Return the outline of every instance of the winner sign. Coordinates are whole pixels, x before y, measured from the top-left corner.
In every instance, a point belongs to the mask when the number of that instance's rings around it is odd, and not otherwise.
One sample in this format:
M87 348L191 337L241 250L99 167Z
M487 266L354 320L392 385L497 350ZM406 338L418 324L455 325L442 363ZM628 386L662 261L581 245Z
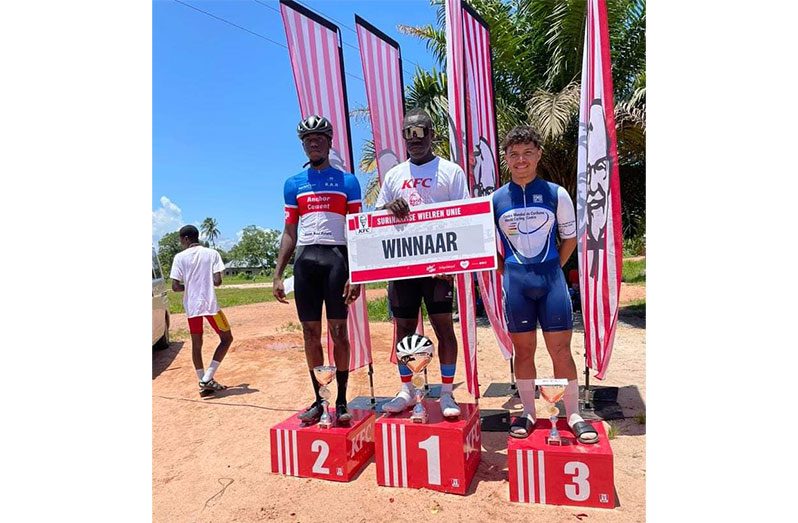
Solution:
M388 211L347 215L347 237L350 277L350 281L354 284L476 271L492 270L496 268L496 244L492 202L491 196L444 203L414 206L407 217L399 219Z

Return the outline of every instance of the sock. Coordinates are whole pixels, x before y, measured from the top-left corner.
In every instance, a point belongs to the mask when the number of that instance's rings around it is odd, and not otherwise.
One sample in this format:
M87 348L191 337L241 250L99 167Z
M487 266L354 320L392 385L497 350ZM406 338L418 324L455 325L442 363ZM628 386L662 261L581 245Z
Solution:
M213 377L217 369L221 362L214 360L213 359L205 373L202 379L203 382L207 382L213 379Z
M535 388L534 379L517 379L516 382L517 388L524 407L524 411L523 414L528 416L533 422L536 420L535 393Z
M410 384L413 374L408 366L401 363L399 363L398 368L401 380L403 384Z
M337 371L336 372L337 392L336 405L345 404L347 403L346 398L346 394L349 374L349 370L343 371Z
M310 374L313 387L315 395L315 402L320 404L321 402L321 398L319 394L319 391L320 385L315 376L313 370L308 371Z
M200 368L195 369L198 378L201 382L203 380L204 374L204 369Z
M456 364L445 364L441 363L440 367L441 371L441 377L442 381L441 394L446 393L451 394L453 389L453 382L456 368Z
M578 381L575 379L568 381L563 398L565 408L569 426L571 426L575 423L583 420L579 413L578 398Z

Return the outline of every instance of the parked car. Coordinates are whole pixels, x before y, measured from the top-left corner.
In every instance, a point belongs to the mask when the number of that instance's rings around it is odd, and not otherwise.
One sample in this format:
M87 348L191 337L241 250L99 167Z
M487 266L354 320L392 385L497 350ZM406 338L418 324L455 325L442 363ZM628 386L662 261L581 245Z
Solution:
M168 348L169 344L169 332L170 318L166 284L158 257L153 247L152 252L152 340L153 348L159 350Z

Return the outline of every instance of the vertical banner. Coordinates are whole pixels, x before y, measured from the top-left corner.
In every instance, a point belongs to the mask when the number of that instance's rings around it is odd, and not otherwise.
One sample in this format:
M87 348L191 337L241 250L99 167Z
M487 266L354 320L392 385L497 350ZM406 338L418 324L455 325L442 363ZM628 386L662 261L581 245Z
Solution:
M608 367L616 330L622 268L622 231L620 190L607 13L605 0L588 0L582 70L578 143L577 188L578 258L582 311L585 328L586 365L597 372L596 378L603 379Z
M463 27L465 51L465 66L466 78L465 89L467 104L466 137L468 156L468 169L469 185L472 197L489 195L500 186L498 154L498 134L496 120L490 40L490 34L487 23L468 5L463 3ZM497 340L498 345L505 359L509 360L513 353L513 347L504 318L504 310L502 292L502 277L497 271L482 271L477 273L479 287L485 309Z
M391 168L407 159L404 141L401 134L405 103L404 96L401 52L399 44L360 16L355 15L356 28L365 83L377 170L378 182L381 187L385 175ZM398 341L395 328L389 357L394 364L398 362L395 348ZM424 331L423 319L420 312L416 332L423 335Z
M370 121L372 129L378 178L380 187L388 170L407 159L404 142L401 135L401 128L404 115L404 99L401 54L399 44L362 18L356 15L355 20L361 59L365 82Z
M302 119L314 114L324 116L330 120L334 130L330 161L332 166L345 172L354 173L354 167L340 31L336 25L292 0L280 0L280 10L286 33L289 55L300 107ZM372 363L371 346L365 288L359 298L350 305L347 324L350 342L350 371ZM332 340L328 331L327 344L329 363L334 361Z
M447 77L449 114L449 135L450 159L468 173L465 132L466 128L465 67L463 28L463 16L461 0L446 0L445 5ZM472 273L455 275L458 305L465 365L466 380L468 391L477 399L480 395L478 380L476 352L477 348L474 284Z

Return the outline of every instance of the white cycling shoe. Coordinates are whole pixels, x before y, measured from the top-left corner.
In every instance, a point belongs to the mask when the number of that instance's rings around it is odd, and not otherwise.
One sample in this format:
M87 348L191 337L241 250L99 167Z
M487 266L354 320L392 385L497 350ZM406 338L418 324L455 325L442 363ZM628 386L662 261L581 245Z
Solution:
M439 402L441 410L443 416L447 418L452 417L457 417L461 415L461 411L458 405L455 401L451 393L442 393Z
M415 394L415 387L403 388L394 398L383 405L382 408L384 412L393 413L398 413L402 412L408 408L416 405Z

